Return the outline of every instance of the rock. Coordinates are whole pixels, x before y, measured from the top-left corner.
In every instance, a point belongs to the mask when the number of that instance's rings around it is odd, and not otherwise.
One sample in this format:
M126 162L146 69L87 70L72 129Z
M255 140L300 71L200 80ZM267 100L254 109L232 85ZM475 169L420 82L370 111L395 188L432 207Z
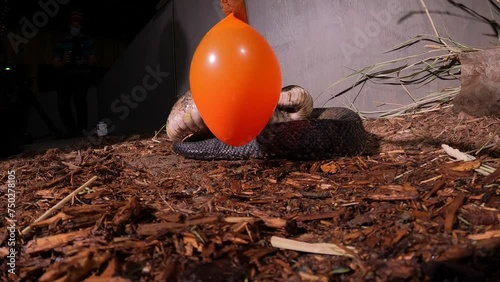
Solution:
M473 116L491 116L500 117L500 48L494 48L481 51L461 54L459 57L461 64L461 92L455 97L453 109L456 112L463 112Z

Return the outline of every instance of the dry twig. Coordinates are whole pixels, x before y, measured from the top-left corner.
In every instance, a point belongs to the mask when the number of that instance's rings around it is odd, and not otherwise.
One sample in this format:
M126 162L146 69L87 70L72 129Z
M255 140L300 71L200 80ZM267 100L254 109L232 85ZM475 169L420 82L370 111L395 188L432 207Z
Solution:
M89 180L81 186L68 195L55 205L43 214L32 223L35 223L47 219L53 212L61 207L70 200L81 191L84 189L97 179L96 175ZM31 226L28 226L22 230L22 234L24 235L28 234L31 230Z

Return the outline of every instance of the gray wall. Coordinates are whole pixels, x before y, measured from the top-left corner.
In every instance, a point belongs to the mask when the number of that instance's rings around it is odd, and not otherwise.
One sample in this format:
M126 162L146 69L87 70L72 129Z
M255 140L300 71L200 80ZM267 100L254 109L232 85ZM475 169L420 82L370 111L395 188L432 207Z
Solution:
M355 69L422 51L419 47L388 54L382 54L387 50L417 34L428 33L433 34L433 30L418 0L375 0L367 1L295 0L272 1L266 0L246 1L249 23L266 38L275 51L280 61L284 85L297 84L306 88L316 97L315 106L330 106L333 102L325 103L332 96L350 85L344 84L321 93L330 85ZM499 44L498 38L483 35L493 33L489 25L475 18L446 0L425 1L439 31L460 42L474 46L492 46L491 42ZM219 20L220 12L215 8L218 1L183 0L176 2L179 25L183 32L183 36L189 38L188 57L192 56L197 44L206 32ZM366 86L354 104L362 111L376 110L377 101L404 104L411 102L400 87L390 87L370 84ZM491 14L487 0L463 0L459 2L487 17ZM419 89L410 88L417 97L450 84L437 82ZM189 88L186 78L187 72L179 73L179 90L183 91ZM357 93L352 92L338 99L333 104L348 104ZM182 62L184 70L187 62Z
M280 61L284 85L297 84L306 88L315 96L315 106L348 105L358 95L354 91L328 102L330 97L349 86L345 84L326 90L328 86L356 68L419 52L424 49L416 47L394 53L384 54L385 51L415 35L423 33L432 34L432 28L418 0L375 0L367 1L297 0L251 0L246 2L250 24L266 38L275 51ZM162 126L177 95L189 89L188 75L191 58L199 42L207 31L223 17L217 0L175 0L174 5L170 4L162 10L138 36L123 57L108 75L100 89L102 111L100 116L113 118L117 133L126 132L152 131ZM490 26L447 0L428 0L426 2L439 31L462 43L474 46L485 47L500 43ZM160 63L162 70L173 72L171 49L175 43L176 91L174 85L174 75L169 76L157 89L152 90L145 100L125 118L121 119L110 107L110 103L124 93L130 93L145 75L144 66ZM354 104L359 110L368 111L376 109L380 102L396 104L408 104L410 100L401 87L368 84L363 89ZM488 0L464 0L458 1L489 19L492 13ZM448 82L435 82L419 89L410 88L414 96L418 97L450 85L458 85L458 81ZM172 11L175 19L175 40L171 40Z

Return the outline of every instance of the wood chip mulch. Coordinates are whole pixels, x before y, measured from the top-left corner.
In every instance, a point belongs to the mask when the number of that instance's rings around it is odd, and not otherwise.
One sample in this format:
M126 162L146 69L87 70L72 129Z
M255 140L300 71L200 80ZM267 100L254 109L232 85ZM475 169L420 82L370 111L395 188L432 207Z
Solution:
M500 281L500 150L500 119L478 118L453 113L449 108L433 112L383 120L367 120L364 125L372 135L368 151L360 156L320 161L298 162L284 160L202 161L189 160L171 153L168 141L161 135L156 142L150 137L107 138L97 147L84 142L67 149L52 149L40 154L28 152L0 162L3 203L7 203L7 171L15 171L16 182L15 233L10 233L6 204L1 205L0 254L2 279L17 281L375 281ZM329 255L276 248L271 245L272 237L290 239L302 242L336 244L349 255ZM41 215L94 176L96 180L46 219L33 223ZM442 150L441 143L466 152L478 153L474 161L455 161ZM16 242L15 274L8 274L9 238ZM479 173L480 166L490 168L489 175Z

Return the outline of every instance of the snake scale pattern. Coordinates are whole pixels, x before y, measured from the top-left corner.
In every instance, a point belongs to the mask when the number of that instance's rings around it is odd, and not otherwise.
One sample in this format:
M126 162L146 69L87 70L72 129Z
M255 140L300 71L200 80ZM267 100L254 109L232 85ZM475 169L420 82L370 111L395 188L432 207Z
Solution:
M189 91L181 97L178 102L174 105L167 121L167 134L173 142L173 151L188 158L203 160L275 159L308 160L327 159L342 156L350 156L362 153L366 143L367 135L360 116L349 109L340 107L322 108L313 108L312 98L306 90L299 86L292 85L283 88L278 106L271 120L256 138L244 146L234 147L225 144L213 137L204 124L195 106Z

